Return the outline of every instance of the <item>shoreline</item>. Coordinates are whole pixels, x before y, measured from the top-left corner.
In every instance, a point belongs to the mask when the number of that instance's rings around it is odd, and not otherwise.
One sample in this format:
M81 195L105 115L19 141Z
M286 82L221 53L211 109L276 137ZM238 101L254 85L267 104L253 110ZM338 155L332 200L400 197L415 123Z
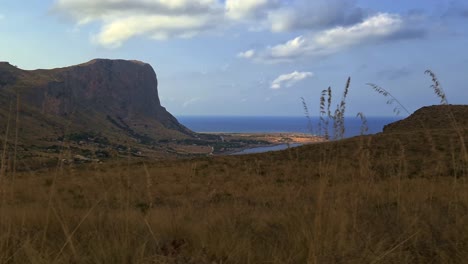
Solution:
M315 144L315 143L304 144L300 143L289 143L291 145L295 145L293 146L288 146L284 149L276 149L247 153L241 153L247 150L254 150L260 148L272 148L285 145L288 145L288 143L279 143L281 144L274 144L258 146L249 147L240 149L233 152L222 154L219 156L226 155L242 155L257 154L269 152L286 150L290 148L294 148L306 145Z
M230 155L250 149L266 147L273 147L285 144L297 144L304 145L321 143L326 141L324 138L319 136L301 133L267 132L269 133L248 133L236 132L232 133L220 132L211 133L203 132L202 134L206 134L222 136L224 141L228 142L232 140L236 141L245 142L253 141L264 142L268 144L252 144L246 143L246 145L239 148L235 148L219 152L211 153L214 155L222 156L226 155Z

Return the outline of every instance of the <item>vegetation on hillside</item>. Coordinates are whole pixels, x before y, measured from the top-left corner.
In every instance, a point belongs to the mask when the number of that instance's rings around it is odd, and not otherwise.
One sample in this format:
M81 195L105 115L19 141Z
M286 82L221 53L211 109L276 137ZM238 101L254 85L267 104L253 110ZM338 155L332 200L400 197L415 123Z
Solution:
M191 159L136 162L130 159L102 164L77 165L58 162L56 166L39 170L22 172L7 169L5 147L2 153L0 176L0 263L464 263L468 258L468 169L466 145L468 138L468 106L445 106L431 107L416 112L405 121L389 127L382 133L310 145L278 152L238 156L207 157ZM322 132L328 122L339 122L329 134L338 137L343 134L339 118L344 115L345 105L338 104L337 108L343 115L330 111L331 88L322 93Z

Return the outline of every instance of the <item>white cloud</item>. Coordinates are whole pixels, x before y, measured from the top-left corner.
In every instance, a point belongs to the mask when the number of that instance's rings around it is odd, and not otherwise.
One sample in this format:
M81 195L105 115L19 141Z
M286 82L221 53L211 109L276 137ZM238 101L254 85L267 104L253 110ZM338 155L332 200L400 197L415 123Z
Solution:
M225 4L225 8L227 17L235 20L246 19L250 19L266 17L269 10L278 6L280 1L276 0L226 0Z
M338 48L353 45L358 43L387 37L397 32L403 28L403 19L398 15L382 13L369 18L358 24L348 27L339 27L324 31L313 39L318 46Z
M267 22L272 32L281 32L302 29L314 29L340 25L344 26L356 23L363 20L365 13L362 9L356 6L354 0L296 0L275 10L271 10L268 14Z
M244 58L249 59L253 57L254 57L255 53L255 50L251 49L252 50L246 50L248 51L238 53L237 57L238 56L240 58Z
M2 14L0 14L0 20L4 19L6 17Z
M403 36L402 32L404 32L405 24L402 18L398 15L384 13L380 13L354 25L346 27L340 26L313 34L304 36L300 36L281 44L275 46L271 46L260 52L255 52L256 56L254 56L250 59L266 62L280 62L289 61L306 56L316 56L329 55L359 44L367 44L386 39L395 38L400 34L404 37L412 37L410 36Z
M99 44L109 47L118 47L125 41L136 36L147 35L154 39L163 40L173 37L188 38L192 37L209 28L212 18L200 16L175 16L149 15L151 16L142 15L116 20L108 23L104 25L99 34L95 38Z
M99 32L92 37L95 42L106 47L119 47L126 41L135 37L145 37L160 40L171 38L190 38L206 32L211 32L230 27L243 26L251 30L269 30L273 32L279 32L301 30L316 30L325 28L336 27L315 34L296 39L305 43L297 43L293 41L282 45L290 45L301 44L308 53L319 53L323 50L328 51L374 37L390 34L402 24L402 19L396 15L384 14L378 14L363 21L364 13L361 8L356 6L356 0L291 0L287 1L277 0L55 0L54 12L71 18L79 25L95 23L101 26ZM290 48L279 45L271 48L272 57L276 51L280 53L279 60L283 58L281 54ZM254 49L244 53L238 54L239 57L252 58L259 55ZM322 38L333 38L332 48L326 47ZM304 54L300 50L291 54ZM342 44L341 38L345 40Z
M55 10L72 16L82 24L98 20L106 20L137 15L191 15L211 13L218 10L223 7L216 0L56 0L54 8Z
M304 52L304 51L308 49L308 40L306 40L303 36L299 36L283 44L282 44L269 48L269 53L270 53L272 57L279 58L287 58L301 56Z
M102 0L98 1L92 0L57 0L54 8L57 12L71 16L81 25L97 21L102 24L101 30L93 39L99 44L108 47L117 47L127 40L134 37L141 36L146 36L151 38L160 40L174 37L185 38L189 38L211 29L221 24L219 21L223 21L223 6L219 4L217 0Z
M287 74L285 74L281 75L274 80L271 84L271 89L280 89L283 87L290 87L299 82L308 78L313 77L313 73L311 72L302 72L294 71L294 72Z
M356 6L356 0L294 0L290 1L272 0L225 0L225 6L226 16L231 19L241 23L245 23L254 22L249 25L249 30L254 31L259 31L268 29L274 32L281 32L307 29L305 30L321 28L338 25L347 25L356 23L362 20L365 14L364 10Z

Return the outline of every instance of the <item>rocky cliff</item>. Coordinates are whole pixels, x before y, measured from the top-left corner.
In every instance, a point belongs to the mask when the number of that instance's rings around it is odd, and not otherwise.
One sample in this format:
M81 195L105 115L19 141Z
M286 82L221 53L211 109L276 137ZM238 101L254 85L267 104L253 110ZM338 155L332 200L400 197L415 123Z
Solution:
M36 141L53 140L65 134L88 132L101 135L118 141L153 142L175 138L193 137L194 133L179 123L160 103L158 95L158 83L156 75L153 69L149 64L138 61L96 59L89 62L74 66L49 70L41 70L27 71L19 69L5 62L0 62L0 132L13 131L18 116L18 130L24 132L19 134L24 140L35 139Z

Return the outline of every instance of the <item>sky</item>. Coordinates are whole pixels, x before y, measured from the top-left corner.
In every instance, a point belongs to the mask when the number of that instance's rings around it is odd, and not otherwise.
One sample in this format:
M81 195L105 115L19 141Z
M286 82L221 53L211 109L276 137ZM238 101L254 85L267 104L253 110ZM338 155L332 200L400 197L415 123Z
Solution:
M301 96L305 99L311 115L318 115L321 90L332 87L335 105L341 97L347 78L352 77L347 102L346 115L355 116L359 111L368 116L392 116L394 106L386 104L387 99L373 91L367 83L374 83L390 92L410 113L426 105L438 104L439 100L432 91L430 77L423 73L429 68L438 76L450 104L466 104L468 100L468 51L468 1L459 0L208 0L0 0L0 61L7 61L23 69L48 69L78 64L97 58L141 60L152 65L158 77L160 102L174 115L300 116L304 114Z

